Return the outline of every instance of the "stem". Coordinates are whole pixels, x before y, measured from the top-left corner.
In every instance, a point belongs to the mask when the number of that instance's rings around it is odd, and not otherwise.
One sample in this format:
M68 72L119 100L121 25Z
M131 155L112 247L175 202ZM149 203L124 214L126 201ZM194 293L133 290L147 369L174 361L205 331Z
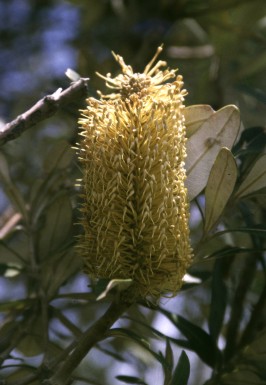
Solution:
M79 80L71 84L71 86L64 90L58 89L54 94L46 96L40 100L33 106L27 111L20 115L15 119L0 129L0 146L4 144L9 141L14 139L21 135L24 131L55 114L59 108L67 105L74 100L74 101L80 98L84 98L87 93L87 83L88 79L84 78L80 78Z
M66 359L58 370L48 379L43 382L43 384L48 385L63 385L67 384L69 380L72 373L87 354L92 347L98 342L103 339L110 328L113 324L123 313L131 304L130 302L114 301L107 310L105 314L90 327L84 332L78 342L76 347L70 355Z

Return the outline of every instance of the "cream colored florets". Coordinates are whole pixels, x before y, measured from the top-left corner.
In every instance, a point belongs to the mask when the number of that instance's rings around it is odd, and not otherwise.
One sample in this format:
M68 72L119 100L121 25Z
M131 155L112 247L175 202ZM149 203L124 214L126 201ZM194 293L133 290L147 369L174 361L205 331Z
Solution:
M80 120L82 141L79 146L79 154L84 173L82 184L83 191L82 224L84 231L78 246L85 263L85 270L92 278L132 279L136 298L157 297L176 294L182 283L182 279L191 261L191 252L188 223L189 213L186 188L184 186L185 177L184 160L186 155L185 142L186 144L183 110L183 102L186 92L180 90L183 84L181 75L176 77L175 71L169 70L162 71L158 68L167 63L159 62L153 68L152 66L161 48L145 69L143 74L135 74L130 66L126 65L120 56L114 55L122 69L122 73L112 80L110 75L103 77L110 88L116 92L106 96L101 95L99 100L92 98L87 99L88 108L83 111ZM163 83L174 76L174 81L170 83Z

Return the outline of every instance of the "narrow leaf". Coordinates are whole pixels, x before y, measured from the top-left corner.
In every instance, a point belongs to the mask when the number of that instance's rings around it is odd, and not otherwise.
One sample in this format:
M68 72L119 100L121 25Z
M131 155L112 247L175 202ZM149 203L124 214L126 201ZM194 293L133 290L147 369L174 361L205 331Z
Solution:
M169 385L171 380L173 368L173 351L169 340L167 337L166 341L165 358L165 364L163 365L164 375L164 385Z
M242 197L247 195L262 188L266 187L266 154L264 154L257 160L252 168L240 186L236 194L237 197Z
M210 335L201 328L182 317L182 316L171 313L165 310L160 308L160 310L180 331L188 340L190 344L190 349L197 353L204 362L211 367L215 366L217 356L219 356L220 352L213 341Z
M6 384L13 383L17 383L21 382L21 380L26 378L30 375L34 373L36 370L36 368L35 367L25 366L25 364L22 368L15 371L8 375L5 380L4 380ZM40 384L39 380L34 380L29 383L32 385L38 385Z
M135 384L144 385L148 385L145 382L137 377L133 376L122 375L118 375L117 377L116 375L116 379L117 379L122 382L130 384Z
M8 162L7 161L3 154L0 154L0 179L3 184L4 191L13 206L23 217L25 219L28 217L27 212L26 205L22 196L20 192L13 182L12 181L9 172Z
M170 371L172 371L173 367L173 353L169 339L167 337L166 344L166 348L165 355L166 361L168 365Z
M186 183L190 200L196 197L206 186L210 171L217 155L221 148L224 147L231 149L238 135L240 128L240 120L239 111L234 105L229 105L212 114L201 126L187 141L187 157L186 161L187 179L187 183Z
M148 352L158 361L164 365L165 364L165 360L163 356L162 355L155 352L150 348L148 341L140 336L134 332L130 330L122 328L112 328L108 333L109 338L110 337L119 337L128 338L136 343L143 348Z
M235 160L231 152L226 148L222 148L218 154L216 159L211 170L205 192L206 201L205 212L205 224L204 229L206 233L210 230L217 221L222 213L231 195L234 188L237 177L237 168Z
M70 146L68 142L64 140L60 140L55 143L52 147L48 153L46 158L44 162L44 169L47 173L51 173L56 169L65 169L70 163L73 158L74 153Z
M39 255L43 256L50 255L68 239L72 225L72 208L71 203L69 197L65 194L58 196L47 209L44 216L43 223L42 227L40 228L39 239Z
M76 272L81 268L79 259L75 257L74 252L71 248L65 252L54 254L52 259L48 260L43 266L41 273L42 273L42 278L43 286L45 289L48 297L53 297L56 293L59 287Z
M183 351L182 351L173 375L172 380L170 385L187 385L188 383L190 372L190 363L187 354Z
M222 327L227 301L227 288L224 281L224 264L227 262L223 259L217 259L214 266L213 273L212 281L211 300L209 320L209 328L210 334L215 342L217 340L219 335Z

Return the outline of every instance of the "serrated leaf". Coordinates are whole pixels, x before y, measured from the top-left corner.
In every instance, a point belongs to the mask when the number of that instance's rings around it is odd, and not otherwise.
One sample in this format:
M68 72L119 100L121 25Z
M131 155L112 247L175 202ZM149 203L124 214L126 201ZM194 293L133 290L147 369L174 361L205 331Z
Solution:
M116 379L120 381L126 383L131 384L148 385L145 382L137 377L133 376L122 375L118 375L117 377L116 375Z
M71 148L68 142L64 140L58 140L52 147L48 153L45 159L43 167L44 167L44 171L48 173L52 173L55 169L64 169L69 166L72 160L74 155L74 151Z
M220 354L219 350L216 346L210 335L201 328L182 317L182 316L171 313L165 310L160 308L160 310L180 331L188 340L190 344L190 349L197 353L204 362L211 367L215 366L217 358Z
M210 230L217 221L222 213L233 191L236 182L237 176L237 168L235 160L230 150L226 148L222 148L219 152L213 165L211 169L207 184L205 191L205 196L206 200L205 207L205 220L204 229L206 233Z
M172 380L170 385L187 385L188 383L190 372L190 363L187 354L183 350L178 361L177 365L173 374Z
M67 243L72 225L72 208L71 203L69 197L65 194L61 194L56 198L46 210L44 215L43 222L39 232L38 250L39 256L48 256L55 251L66 242Z
M238 135L240 128L240 120L239 111L234 105L228 105L211 115L191 137L187 140L187 156L186 161L187 179L186 184L188 191L189 199L191 200L197 196L206 186L210 171L217 155L221 148L224 147L231 149Z
M262 188L266 187L266 154L264 154L257 160L248 174L244 180L239 187L236 193L236 197L242 197L252 193Z
M186 133L187 138L188 138L196 132L210 116L214 114L215 111L213 110L211 106L207 105L193 105L185 108L184 110Z

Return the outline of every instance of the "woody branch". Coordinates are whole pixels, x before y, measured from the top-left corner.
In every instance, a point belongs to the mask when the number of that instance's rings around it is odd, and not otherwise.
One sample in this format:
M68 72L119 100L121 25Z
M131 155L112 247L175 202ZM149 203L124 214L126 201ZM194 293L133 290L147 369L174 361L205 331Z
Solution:
M88 78L80 78L79 80L71 84L67 89L63 90L60 87L55 93L46 96L40 100L33 106L27 111L20 115L15 119L9 123L6 124L2 127L0 127L0 145L2 145L9 141L14 139L20 136L23 132L55 114L58 109L68 104L72 101L81 98L85 98L87 91L87 86Z

